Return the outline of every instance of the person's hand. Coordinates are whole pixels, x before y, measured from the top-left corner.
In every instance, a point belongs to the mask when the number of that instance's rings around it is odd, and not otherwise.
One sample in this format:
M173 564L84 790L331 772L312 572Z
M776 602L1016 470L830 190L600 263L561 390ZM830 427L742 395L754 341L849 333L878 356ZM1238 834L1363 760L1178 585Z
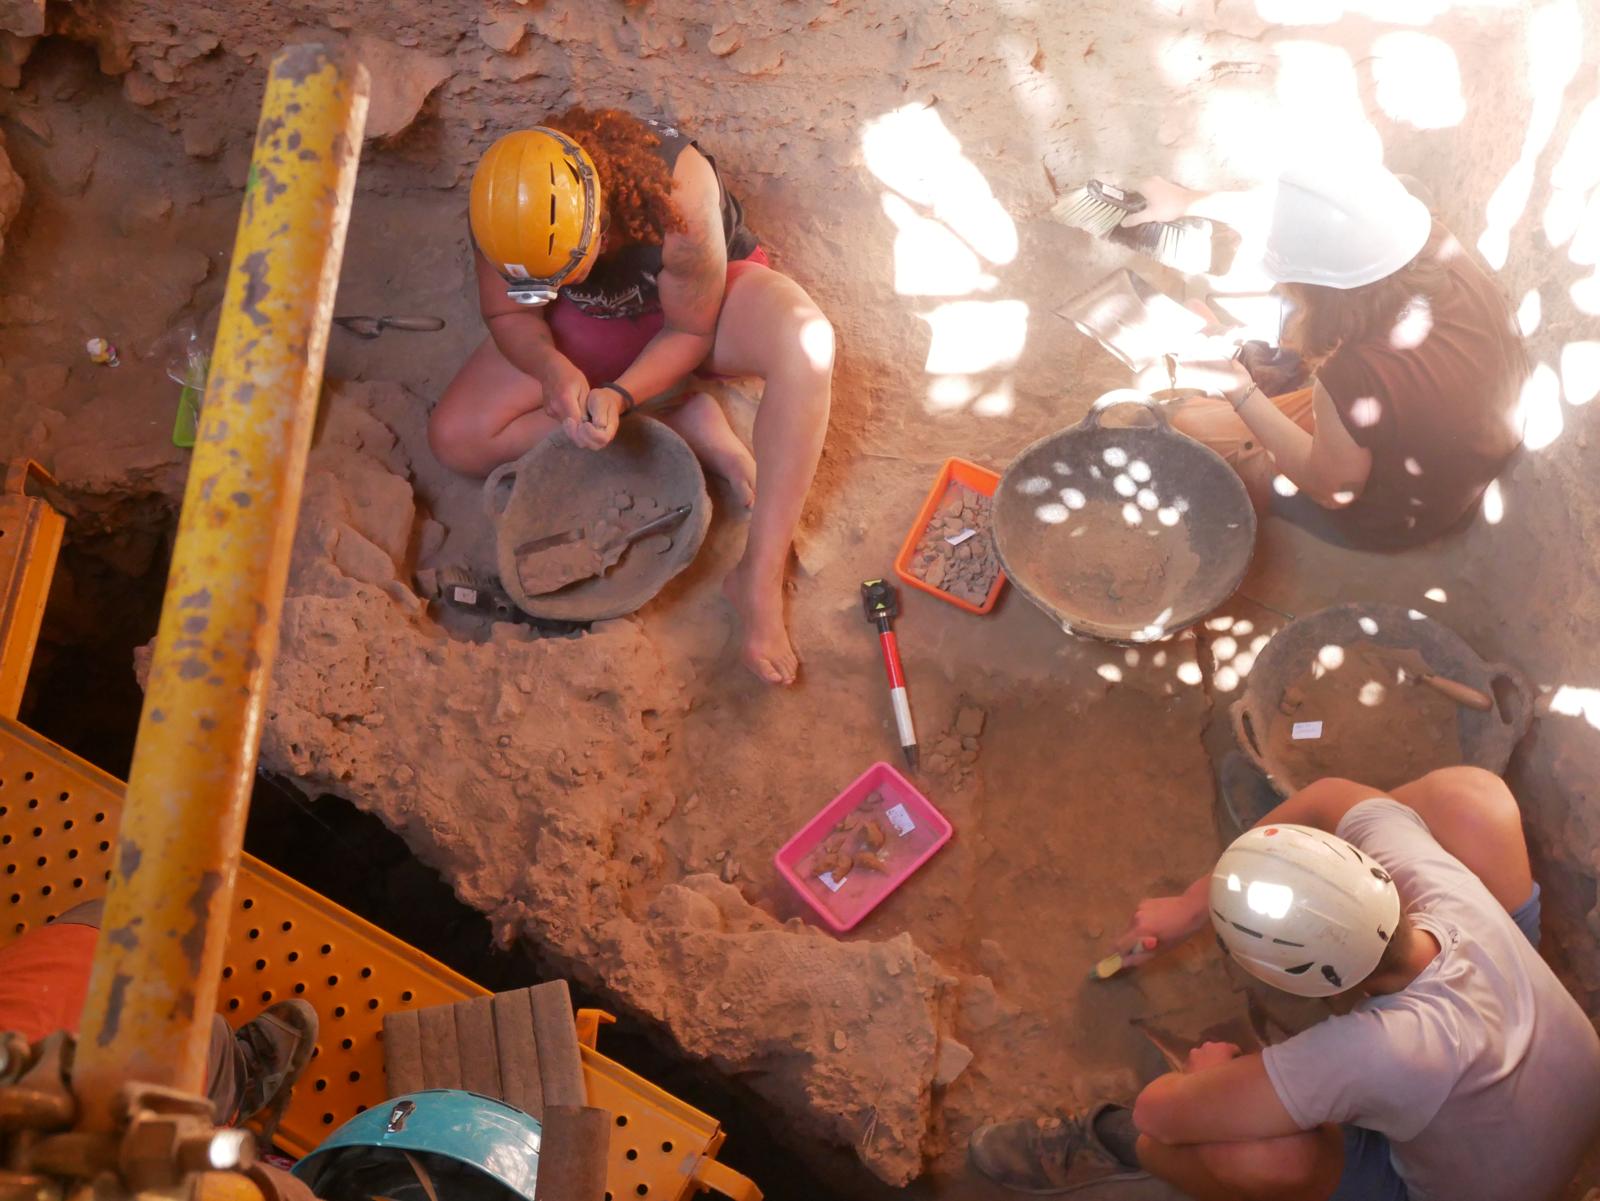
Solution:
M1161 177L1150 177L1139 184L1137 189L1145 198L1146 206L1143 210L1126 218L1121 224L1126 228L1154 221L1173 221L1188 214L1190 206L1201 198L1203 194L1183 187Z
M1115 945L1117 952L1122 954L1125 966L1137 966L1149 960L1162 950L1180 943L1196 930L1204 919L1204 912L1197 913L1195 904L1186 895L1146 898L1137 906L1132 923Z
M580 447L593 450L602 449L611 442L617 431L622 411L623 397L613 389L604 387L588 391L584 408L585 420L577 424L575 429L567 431L573 442Z
M1240 1048L1234 1044L1221 1042L1206 1042L1191 1049L1187 1058L1186 1073L1197 1073L1228 1062L1242 1054Z
M581 371L562 355L558 360L549 364L540 380L542 391L542 407L549 416L561 423L569 437L574 437L576 429L585 422L585 405L589 392L588 381Z
M1245 342L1240 348L1239 360L1256 384L1269 396L1277 396L1304 386L1309 379L1302 357L1294 351L1270 345L1257 339Z

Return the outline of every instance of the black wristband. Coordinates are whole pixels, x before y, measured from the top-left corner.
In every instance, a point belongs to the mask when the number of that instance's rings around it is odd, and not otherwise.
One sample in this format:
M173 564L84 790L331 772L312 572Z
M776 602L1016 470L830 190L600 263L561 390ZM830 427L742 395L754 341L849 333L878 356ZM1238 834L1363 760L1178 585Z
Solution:
M608 381L595 386L595 390L602 389L609 389L615 391L623 400L622 414L631 412L637 406L637 402L629 390L614 381Z

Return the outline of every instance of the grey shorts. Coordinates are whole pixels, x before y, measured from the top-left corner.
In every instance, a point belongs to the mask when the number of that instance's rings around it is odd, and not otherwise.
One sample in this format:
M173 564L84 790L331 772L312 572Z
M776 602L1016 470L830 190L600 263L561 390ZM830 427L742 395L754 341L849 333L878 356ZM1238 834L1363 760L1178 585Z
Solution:
M1344 1128L1345 1150L1344 1169L1339 1184L1329 1201L1409 1201L1408 1190L1393 1166L1389 1139L1380 1133L1348 1124ZM1511 915L1518 927L1536 948L1540 943L1541 887L1536 882L1532 896Z

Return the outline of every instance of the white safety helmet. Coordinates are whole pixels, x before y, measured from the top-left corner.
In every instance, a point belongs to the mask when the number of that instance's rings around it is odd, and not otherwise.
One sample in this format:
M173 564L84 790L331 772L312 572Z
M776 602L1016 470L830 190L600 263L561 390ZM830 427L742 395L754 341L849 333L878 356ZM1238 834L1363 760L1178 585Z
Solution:
M1262 265L1267 275L1279 283L1304 283L1348 290L1378 281L1404 267L1424 248L1432 229L1432 217L1425 203L1408 192L1399 179L1379 162L1359 163L1339 159L1287 170L1280 176Z
M1349 842L1317 829L1280 823L1248 830L1226 849L1213 871L1209 897L1213 924L1223 948L1244 969L1269 984L1298 996L1329 997L1359 985L1377 966L1399 922L1402 905L1394 883L1381 865Z

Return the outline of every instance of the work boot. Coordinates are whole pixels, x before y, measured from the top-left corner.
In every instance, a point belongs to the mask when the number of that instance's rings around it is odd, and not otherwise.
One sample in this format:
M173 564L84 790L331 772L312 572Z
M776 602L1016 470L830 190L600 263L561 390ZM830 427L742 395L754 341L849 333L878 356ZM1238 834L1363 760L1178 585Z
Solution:
M276 1003L237 1030L234 1036L242 1052L244 1081L236 1122L241 1125L258 1114L264 1115L261 1137L264 1144L270 1141L290 1097L293 1086L314 1053L319 1031L318 1015L312 1005L304 1000L293 999Z
M1104 1103L1074 1114L1062 1110L1051 1116L986 1125L974 1132L969 1143L969 1159L980 1174L1007 1188L1033 1194L1066 1194L1106 1183L1144 1179L1148 1174L1120 1160L1095 1132L1095 1120L1108 1112L1126 1108L1109 1103Z

